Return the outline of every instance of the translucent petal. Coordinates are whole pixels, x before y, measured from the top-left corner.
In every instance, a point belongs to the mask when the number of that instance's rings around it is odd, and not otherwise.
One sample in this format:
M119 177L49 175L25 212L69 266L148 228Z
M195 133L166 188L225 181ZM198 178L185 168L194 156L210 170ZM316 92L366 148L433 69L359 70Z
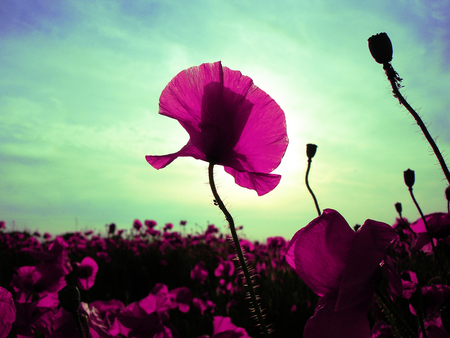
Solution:
M260 173L248 172L240 172L234 169L229 167L225 167L225 171L230 174L235 178L235 182L240 186L250 189L255 190L259 196L263 195L273 190L279 183L281 179L281 175Z

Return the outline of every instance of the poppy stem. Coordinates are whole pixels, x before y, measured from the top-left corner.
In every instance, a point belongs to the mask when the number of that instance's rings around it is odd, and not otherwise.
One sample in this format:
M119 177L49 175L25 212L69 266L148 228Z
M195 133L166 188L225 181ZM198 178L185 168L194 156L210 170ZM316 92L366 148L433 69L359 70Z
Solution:
M76 311L72 313L74 318L76 322L77 327L80 338L85 338L83 332L81 323L80 316L78 312L79 311Z
M245 282L249 293L250 299L250 304L254 309L251 310L255 312L255 314L261 328L264 337L269 338L269 330L266 325L264 321L264 316L258 302L259 297L256 295L255 288L246 263L240 244L239 239L237 235L235 226L234 221L230 213L226 208L217 191L214 181L213 173L214 163L210 162L208 168L209 182L215 201L214 201L219 207L224 214L226 219L229 224L230 229L237 253L240 265L244 274L245 278Z
M422 132L432 148L432 149L436 156L441 167L448 182L450 183L450 172L440 151L435 142L431 136L422 120L415 110L413 109L402 95L399 90L398 74L395 71L390 63L384 63L383 67L393 90L394 97L398 99L400 104L402 104L411 114L414 118L421 129Z
M428 236L430 240L433 252L436 259L441 270L442 274L442 278L445 279L447 278L446 275L445 269L439 258L437 248L434 243L432 235L425 217L423 213L414 196L412 186L408 187L409 191L414 203L420 214L425 226Z
M305 182L308 190L312 196L313 200L314 200L315 206L319 217L321 214L321 212L319 207L318 202L312 190L309 185L308 178L311 165L312 161L311 158L308 158L308 162L307 169L305 177Z

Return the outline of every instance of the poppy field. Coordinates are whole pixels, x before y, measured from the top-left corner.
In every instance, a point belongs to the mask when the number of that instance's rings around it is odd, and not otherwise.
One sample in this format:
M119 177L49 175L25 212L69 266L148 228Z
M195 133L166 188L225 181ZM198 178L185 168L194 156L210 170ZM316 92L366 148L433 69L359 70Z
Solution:
M171 231L171 223L159 231L156 222L135 220L131 233L127 236L110 225L110 235L105 238L90 232L69 233L56 238L36 233L1 231L0 238L1 286L13 295L16 317L9 337L79 337L75 321L70 314L59 305L58 292L67 285L77 285L81 295L80 313L87 318L91 337L257 337L258 332L249 316L242 280L235 257L235 250L228 237L211 223L203 233L182 236L180 232ZM276 327L276 336L284 336L296 332L299 336L306 321L313 312L317 297L284 261L284 254L287 244L283 237L268 238L265 244L242 240L241 245L246 248L248 261L258 278L260 294L267 309L267 320L273 322Z
M79 337L74 317L59 304L58 292L68 285L77 286L81 296L78 309L84 333L88 330L91 337L258 337L260 333L250 315L234 247L229 236L210 223L203 233L183 235L181 231L173 231L173 224L167 224L160 230L155 221L136 221L128 235L111 224L108 237L96 235L91 231L70 233L54 238L47 234L8 231L4 227L0 234L0 251L3 328L2 337ZM404 218L398 218L392 228L395 232L395 240L386 252L383 267L376 273L376 279L413 331L420 333L419 316L415 302L420 298L422 317L430 337L448 337L443 322L450 314L446 307L450 302L450 287L443 283L430 243L424 235L421 219L411 224ZM286 261L285 256L290 243L281 237L273 237L262 243L240 239L250 266L255 274L262 305L267 315L266 320L273 330L271 337L301 337L306 323L313 314L319 298L302 280ZM369 311L364 314L371 328L371 337L397 337L389 324L394 321L400 331L405 330L403 326L388 309L383 309L376 297L371 297ZM450 253L450 215L445 213L435 213L426 216L436 238L444 268L448 270ZM8 336L6 331L8 321L12 327ZM350 316L358 316L358 311L350 312Z

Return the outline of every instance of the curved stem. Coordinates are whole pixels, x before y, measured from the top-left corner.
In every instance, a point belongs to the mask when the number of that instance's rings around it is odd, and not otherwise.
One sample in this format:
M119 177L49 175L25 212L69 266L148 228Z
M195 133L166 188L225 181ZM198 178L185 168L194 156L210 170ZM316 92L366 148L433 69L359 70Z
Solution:
M430 240L434 255L435 256L439 266L442 273L442 278L446 280L445 281L446 283L447 276L445 270L445 269L439 258L438 251L437 253L437 248L434 243L432 235L425 217L423 213L414 196L412 187L409 187L410 194L416 207L418 210L424 223L428 236Z
M319 207L318 202L312 190L309 185L308 178L311 165L312 160L310 159L308 159L308 164L306 173L305 178L305 182L308 190L312 196L313 200L314 200L315 206L319 217L321 214L321 212Z
M394 95L399 101L411 114L414 118L421 129L425 137L431 146L437 158L447 180L450 184L450 173L444 159L435 142L428 131L428 130L420 117L416 112L409 104L401 94L399 90L399 85L397 81L399 79L398 75L389 63L385 63L383 67L390 82L393 90Z
M265 338L269 337L269 331L264 321L264 317L260 308L259 304L257 300L258 298L255 291L252 279L248 270L236 231L234 221L231 215L226 208L223 202L218 194L214 181L213 175L213 171L214 163L210 162L208 167L209 183L216 203L224 214L227 221L229 223L230 229L237 253L238 259L245 277L245 281L250 297L250 304L254 309L257 319L261 327L262 332Z

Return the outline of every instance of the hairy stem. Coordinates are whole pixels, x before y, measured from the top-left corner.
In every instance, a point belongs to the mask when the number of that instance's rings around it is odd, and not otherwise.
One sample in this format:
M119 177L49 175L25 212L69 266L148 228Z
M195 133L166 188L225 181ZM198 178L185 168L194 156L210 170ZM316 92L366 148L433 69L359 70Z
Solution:
M245 278L245 282L249 293L251 306L252 306L261 329L264 337L269 338L269 331L264 321L264 317L260 308L254 285L243 254L238 237L236 231L234 221L230 213L226 208L217 191L214 181L213 175L213 171L214 163L210 162L208 168L209 182L215 201L221 210L224 214L226 219L229 224L230 229L237 253L238 259L243 272Z
M80 338L84 338L84 336L81 323L80 316L77 310L73 314L73 316L76 322L77 328Z
M434 140L431 136L422 120L415 110L412 108L402 95L399 90L398 75L392 67L391 63L384 63L383 67L390 82L394 95L405 108L409 111L416 121L425 137L431 146L433 151L435 154L441 167L448 182L450 183L450 173L445 161Z

